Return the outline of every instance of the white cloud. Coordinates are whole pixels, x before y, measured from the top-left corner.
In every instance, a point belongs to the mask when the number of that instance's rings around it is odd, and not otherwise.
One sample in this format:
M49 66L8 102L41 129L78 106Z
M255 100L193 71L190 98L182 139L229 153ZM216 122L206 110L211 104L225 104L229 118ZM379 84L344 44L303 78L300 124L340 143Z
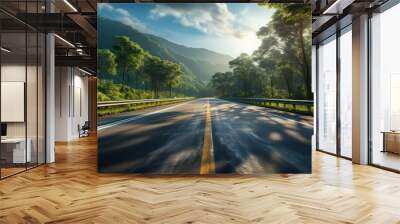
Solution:
M99 9L97 10L104 10L112 8L112 6L108 3L99 3L97 8Z
M264 8L260 10L254 10L254 8L246 7L239 12L237 16L237 20L241 22L242 24L246 24L249 28L255 32L257 32L261 27L266 25L267 24L268 24L271 19L274 10L270 9L268 10Z
M152 33L146 26L145 24L144 24L135 17L128 12L127 10L115 7L108 3L100 3L98 6L98 10L101 11L116 14L113 16L109 18L115 19L121 22L126 25L131 27L142 32L148 33Z
M216 36L224 36L229 35L241 39L248 35L249 32L254 32L251 28L238 22L235 14L230 11L225 3L211 3L207 4L160 4L151 10L151 17L155 19L169 16L175 18L177 22L186 27L190 27L198 30L202 32Z

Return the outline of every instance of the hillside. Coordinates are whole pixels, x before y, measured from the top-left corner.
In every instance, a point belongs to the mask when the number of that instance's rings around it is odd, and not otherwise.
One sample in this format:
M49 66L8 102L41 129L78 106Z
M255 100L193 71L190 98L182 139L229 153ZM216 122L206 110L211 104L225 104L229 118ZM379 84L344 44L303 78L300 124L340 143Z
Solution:
M208 82L214 73L229 70L228 62L233 59L230 56L221 54L202 48L192 48L177 44L163 38L148 34L142 33L130 27L119 22L104 18L98 18L98 48L103 49L111 49L113 44L113 37L119 35L126 35L139 44L142 48L150 53L163 59L171 60L172 61L183 64L185 72L190 76L199 81Z

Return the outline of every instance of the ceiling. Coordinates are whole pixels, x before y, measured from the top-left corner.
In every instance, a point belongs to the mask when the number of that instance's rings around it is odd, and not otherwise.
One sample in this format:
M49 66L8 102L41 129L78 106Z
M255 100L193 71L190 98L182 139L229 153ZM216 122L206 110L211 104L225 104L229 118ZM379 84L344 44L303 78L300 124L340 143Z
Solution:
M337 29L340 29L352 23L352 18L361 14L375 9L388 1L389 0L312 0L312 12L313 16L312 21L312 25L313 43L315 44L329 36L335 33Z

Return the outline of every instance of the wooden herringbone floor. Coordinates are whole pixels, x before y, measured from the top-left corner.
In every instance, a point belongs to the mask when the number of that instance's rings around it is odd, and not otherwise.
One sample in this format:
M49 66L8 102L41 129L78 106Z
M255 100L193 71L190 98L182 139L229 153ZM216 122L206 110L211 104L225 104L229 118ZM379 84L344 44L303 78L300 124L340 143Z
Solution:
M237 176L213 177L142 177L126 175L108 175L96 174L96 141L94 136L78 142L57 145L57 163L40 167L10 178L0 181L0 223L158 223L375 223L400 223L400 175L368 166L351 165L351 162L318 152L313 153L313 175L271 175L263 177L241 177Z

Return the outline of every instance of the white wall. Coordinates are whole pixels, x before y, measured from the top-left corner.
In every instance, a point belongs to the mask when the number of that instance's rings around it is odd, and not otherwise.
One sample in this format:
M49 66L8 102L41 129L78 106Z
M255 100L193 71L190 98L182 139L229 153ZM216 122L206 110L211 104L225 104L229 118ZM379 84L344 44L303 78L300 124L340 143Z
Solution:
M68 101L70 100L68 95L69 91L70 78L68 74L69 69L66 67L56 67L55 70L55 128L55 141L68 141L69 125L68 121L69 113L69 105Z
M71 131L71 135L75 137L78 137L79 135L77 127L79 123L81 126L86 122L84 121L88 121L88 78L85 76L81 76L84 74L75 69L74 71L75 73L73 82L74 90L73 94L74 94L73 98L74 102L73 101L74 108L72 108L72 115L71 126L73 127ZM78 76L77 74L78 71Z
M55 136L55 141L68 141L79 138L78 125L83 125L85 121L88 121L88 78L81 72L78 69L70 67L56 67L55 98L55 125L56 129Z

